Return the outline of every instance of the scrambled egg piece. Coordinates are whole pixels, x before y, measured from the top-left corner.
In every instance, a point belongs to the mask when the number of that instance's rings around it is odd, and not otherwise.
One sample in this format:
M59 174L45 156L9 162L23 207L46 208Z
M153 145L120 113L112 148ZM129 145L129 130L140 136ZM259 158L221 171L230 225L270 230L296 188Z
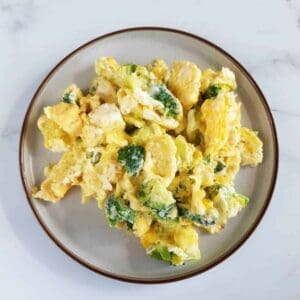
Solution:
M198 102L199 94L201 79L201 72L199 68L194 64L188 61L176 61L173 65L168 83L168 87L181 102L185 110L189 110L192 106Z
M93 199L104 212L111 227L124 228L139 238L147 254L157 259L163 260L175 265L181 265L187 261L200 258L197 227L213 235L219 232L225 227L229 219L233 217L248 204L249 199L235 190L234 179L240 168L245 165L255 167L263 160L263 145L256 132L241 126L240 104L236 100L235 88L237 88L234 73L227 68L216 71L209 69L201 71L194 63L187 61L176 61L170 71L165 61L158 58L146 67L134 64L119 64L114 58L102 57L96 61L95 66L97 77L92 81L87 94L83 94L80 88L73 84L66 88L60 103L44 108L44 114L38 119L38 127L43 135L45 148L55 152L64 152L57 164L47 166L44 171L45 179L39 187L33 187L32 192L33 196L51 202L57 202L63 198L72 186L80 186L82 205Z
M80 110L78 106L74 104L69 104L62 102L60 103L50 107L46 107L44 110L46 117L51 120L55 122L57 125L71 136L75 137L80 135L82 127L82 121L79 115L80 114Z
M95 61L95 71L97 75L102 77L110 81L112 80L115 74L118 70L120 67L120 66L114 58L102 57Z
M89 92L93 95L98 95L101 100L108 103L115 103L116 101L116 88L113 83L108 80L104 78L99 76L93 80L91 85L89 89Z
M159 82L167 82L169 78L170 74L169 68L165 61L161 59L155 59L152 63L148 65L148 69L153 73Z
M236 90L237 86L234 73L229 69L224 67L219 71L215 71L211 69L204 70L201 79L201 85L200 90L202 94L205 93L210 86L221 86L225 88L225 91Z
M160 136L164 134L166 132L164 128L161 127L155 123L150 123L152 124L148 124L134 131L132 135L132 139L133 143L137 144L142 145L144 146L152 137L156 136Z
M254 167L261 163L263 159L263 151L262 147L263 145L260 139L258 138L257 133L250 130L247 128L244 127L240 128L240 140L239 147L241 155L241 164L242 166L247 165L253 166Z
M89 114L89 116L91 123L97 126L102 129L104 130L102 131L108 132L113 129L124 130L125 126L126 125L118 108L115 104L106 103L101 105L95 110L95 111Z
M156 85L152 87L146 92L138 86L136 89L124 88L120 88L117 95L118 103L122 114L128 119L133 120L130 123L139 127L143 126L144 124L139 125L139 123L146 121L151 121L164 127L168 129L175 129L178 125L182 117L182 108L180 103L177 99L173 98L174 103L166 104L164 103L169 100L165 98L168 96L173 97L173 95L169 94L163 94L162 97L162 101L159 101L153 97L158 89ZM171 108L178 105L178 110L176 113L176 117L170 117L166 111L166 105Z
M164 182L167 187L170 184L174 178L177 170L176 153L176 147L174 141L169 135L165 134L160 136L155 136L148 141L145 146L146 158L145 156L144 170L145 176L150 179L159 176Z
M53 166L48 168L47 172L47 178L41 185L40 190L36 192L33 196L39 198L52 202L56 202L62 199L65 195L68 190L73 186L79 184L79 180L82 173L83 164L84 160L84 154L81 149L80 145L75 145L72 150L65 153L57 164Z
M80 136L82 140L83 145L86 147L94 147L103 143L105 139L104 133L103 129L91 123L90 119L86 116L84 116L83 118L82 116L83 124L82 131Z
M88 113L95 110L100 104L100 99L98 94L94 95L88 95L85 97L81 97L79 101L80 105L80 111L84 113Z
M73 138L66 132L58 126L58 124L53 121L49 119L44 115L39 118L38 123L38 127L42 133L44 137L44 147L54 152L64 152L70 149L71 146L73 142Z
M232 129L236 126L240 126L240 105L235 100L235 96L231 93L222 93L215 98L205 100L201 106L200 126L199 130L202 134L204 139L203 142L206 154L215 155L225 146L228 141L229 136Z
M195 150L195 146L192 144L187 142L183 135L178 135L175 139L176 151L177 165L177 169L181 171L184 170L190 170L193 165L193 157Z
M185 261L193 259L200 259L200 251L198 245L198 235L194 228L188 225L184 226L173 224L169 224L155 223L141 238L141 242L147 253L148 254L156 258L168 261L174 265L182 265Z

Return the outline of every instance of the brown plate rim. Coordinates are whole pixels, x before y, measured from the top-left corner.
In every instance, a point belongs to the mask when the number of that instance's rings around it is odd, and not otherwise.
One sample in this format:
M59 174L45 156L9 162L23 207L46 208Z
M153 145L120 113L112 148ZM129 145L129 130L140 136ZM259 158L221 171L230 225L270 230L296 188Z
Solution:
M270 203L275 186L278 172L279 149L275 123L269 106L259 86L245 68L233 57L223 49L206 39L192 33L176 29L163 27L147 26L145 27L135 27L118 30L99 36L80 46L66 56L51 70L38 87L31 100L25 115L21 131L19 145L19 166L22 183L28 202L34 214L41 226L47 234L61 250L80 264L97 273L111 278L127 282L136 283L152 284L157 283L166 283L186 279L205 272L219 264L236 252L253 233L262 219ZM26 184L24 168L24 159L23 155L24 143L24 138L28 123L29 116L33 105L36 99L49 79L55 74L56 70L66 62L72 56L83 49L101 40L111 36L133 31L161 31L174 33L190 37L206 44L220 52L238 67L248 80L256 91L267 113L269 123L272 133L272 140L275 153L274 160L274 165L271 182L265 202L258 216L253 224L238 242L234 246L212 262L198 269L179 275L172 276L165 278L153 278L147 279L120 275L101 269L85 261L69 249L58 240L43 221L31 200L31 193L30 189Z

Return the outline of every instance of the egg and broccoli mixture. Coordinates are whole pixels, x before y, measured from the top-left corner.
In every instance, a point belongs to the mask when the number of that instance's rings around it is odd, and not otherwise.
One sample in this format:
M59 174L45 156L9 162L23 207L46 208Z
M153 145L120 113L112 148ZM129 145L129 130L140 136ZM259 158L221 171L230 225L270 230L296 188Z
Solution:
M234 73L226 67L216 71L209 69L201 71L194 63L187 61L175 61L171 69L163 60L157 59L147 66L132 64L120 64L113 58L102 57L95 62L96 77L92 82L87 93L83 93L74 83L65 90L60 103L44 108L44 114L38 119L38 126L44 138L45 147L54 152L63 152L59 163L45 167L45 179L39 188L34 187L32 192L34 197L55 203L61 200L72 186L81 186L81 200L83 204L92 199L96 200L99 208L103 209L111 227L123 228L138 237L147 254L155 258L169 262L174 265L180 265L189 260L200 258L197 227L211 234L219 233L224 227L229 219L237 215L249 202L249 198L234 189L234 179L241 166L256 166L263 161L262 143L255 132L241 125L240 103L236 101L236 83Z

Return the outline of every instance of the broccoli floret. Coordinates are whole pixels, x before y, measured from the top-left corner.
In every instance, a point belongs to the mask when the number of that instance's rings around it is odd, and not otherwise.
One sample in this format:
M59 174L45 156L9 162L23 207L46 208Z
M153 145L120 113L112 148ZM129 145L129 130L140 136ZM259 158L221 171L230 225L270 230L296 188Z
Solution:
M72 103L72 100L70 98L70 93L65 93L63 96L62 101L63 99L63 102L70 104Z
M223 185L217 184L216 184L209 186L205 187L205 189L204 189L208 198L211 199L212 199L217 195L219 191L222 186Z
M210 226L215 224L217 219L203 215L197 214L192 214L187 208L182 206L178 206L178 215L182 218L191 220L192 222L198 225Z
M81 91L75 84L71 84L64 92L62 97L62 101L69 104L75 104L79 105L80 98L83 96Z
M150 252L150 256L154 257L154 258L162 260L171 261L172 257L172 253L169 252L166 246L163 246L159 244L151 251L153 252Z
M92 164L96 164L100 161L101 155L101 153L97 151L90 151L92 152L87 152L86 156L87 160L88 158Z
M218 160L217 164L214 169L214 173L217 173L222 171L226 166L226 165L219 161Z
M207 197L212 200L219 194L221 199L225 200L227 203L231 203L237 201L242 206L240 207L244 207L249 203L250 199L248 197L238 193L236 193L232 187L218 184L215 184L204 188Z
M223 213L225 213L228 218L234 217L240 210L248 204L249 198L241 194L236 193L232 186L226 186L218 184L214 184L205 188L206 195L209 199L213 200L214 205L217 209Z
M213 86L209 86L207 90L202 94L202 98L203 100L216 97L222 89L222 87L218 85L211 85Z
M174 118L179 114L180 110L180 106L179 102L166 87L165 85L153 85L149 91L150 96L154 98L155 100L160 101L163 105L165 110L166 116Z
M89 93L93 95L96 93L97 88L94 84L93 86L93 82L92 84L89 88Z
M233 188L231 187L218 184L213 184L215 185L208 186L204 188L207 197L212 200L219 194L222 196L220 197L228 201L229 201L233 198L234 198L238 199L240 203L244 206L248 204L249 200L249 198L241 194L235 192Z
M115 74L114 78L114 82L117 86L124 87L133 88L138 86L144 90L148 89L151 85L152 79L150 73L147 69L146 67L140 65L130 64L124 64L119 68Z
M144 148L141 146L132 144L127 146L126 146L119 149L118 154L118 160L120 164L124 167L127 173L131 176L137 176L143 165L144 161Z
M157 259L170 262L172 264L176 265L179 260L181 261L182 259L177 256L174 252L169 250L167 246L160 243L157 244L149 250L148 249L148 254L152 257Z
M138 66L135 64L125 64L121 66L126 68L126 72L129 74L130 74L134 73L137 69Z
M136 215L135 211L128 207L121 198L111 195L107 200L105 206L105 214L111 226L115 226L126 223L128 229L132 230L135 222L136 220Z
M175 219L177 215L177 210L175 204L175 200L171 192L166 189L166 188L159 179L152 179L142 184L140 189L138 193L138 197L142 204L147 207L159 218L164 220L171 219Z
M209 153L208 155L204 155L203 157L203 161L205 165L207 165L211 162L211 158Z
M243 207L245 206L249 203L250 199L246 196L241 194L235 193L234 197L236 197L240 202Z
M192 193L192 189L193 179L190 178L189 173L191 170L187 172L177 173L174 179L170 185L168 186L168 190L170 190L176 200L177 201L181 202L190 197Z
M200 259L200 252L198 246L198 235L196 231L193 226L189 225L184 225L174 222L154 222L151 227L141 238L141 243L146 249L147 254L159 259L171 262L172 265L182 265L185 261L193 259Z
M181 195L185 195L187 192L188 194L187 190L187 186L185 184L181 183L179 185L175 187L176 188L172 190L172 194L173 193L175 199L179 201L182 201L182 199Z
M241 194L237 194L231 186L227 186L219 184L213 184L215 185L208 186L204 188L207 197L212 200L218 195L219 195L221 199L225 200L228 202L234 197L236 197L236 195L240 195Z

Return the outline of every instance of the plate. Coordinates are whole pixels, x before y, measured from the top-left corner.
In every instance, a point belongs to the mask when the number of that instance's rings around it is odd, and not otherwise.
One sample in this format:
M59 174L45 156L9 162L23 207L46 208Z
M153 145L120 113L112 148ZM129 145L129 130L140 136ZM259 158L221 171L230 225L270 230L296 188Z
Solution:
M159 283L183 279L203 272L217 265L237 250L250 236L261 220L270 202L276 179L278 162L278 146L274 122L268 105L261 91L251 76L234 58L219 47L202 38L186 32L166 28L146 27L121 30L101 36L79 47L57 64L42 82L32 99L25 117L21 134L19 154L21 176L28 201L38 221L52 240L67 254L86 267L101 274L120 280L143 283ZM242 123L258 132L264 144L264 162L256 168L242 168L235 181L237 191L249 196L251 201L247 208L229 221L225 229L219 235L200 234L201 260L189 262L182 266L175 267L148 257L136 238L121 230L110 228L102 211L97 208L95 200L86 205L80 205L80 190L75 188L68 193L64 200L56 204L48 203L31 198L30 191L33 184L42 182L43 176L43 168L48 163L57 161L59 155L54 154L44 148L42 138L36 124L45 106L56 103L66 87L73 82L83 89L87 88L94 75L94 60L101 56L113 56L121 63L133 62L140 64L147 64L154 58L159 57L165 59L169 64L173 61L183 59L192 61L202 69L209 67L219 69L223 66L229 67L236 75L238 87L238 100L242 102Z

